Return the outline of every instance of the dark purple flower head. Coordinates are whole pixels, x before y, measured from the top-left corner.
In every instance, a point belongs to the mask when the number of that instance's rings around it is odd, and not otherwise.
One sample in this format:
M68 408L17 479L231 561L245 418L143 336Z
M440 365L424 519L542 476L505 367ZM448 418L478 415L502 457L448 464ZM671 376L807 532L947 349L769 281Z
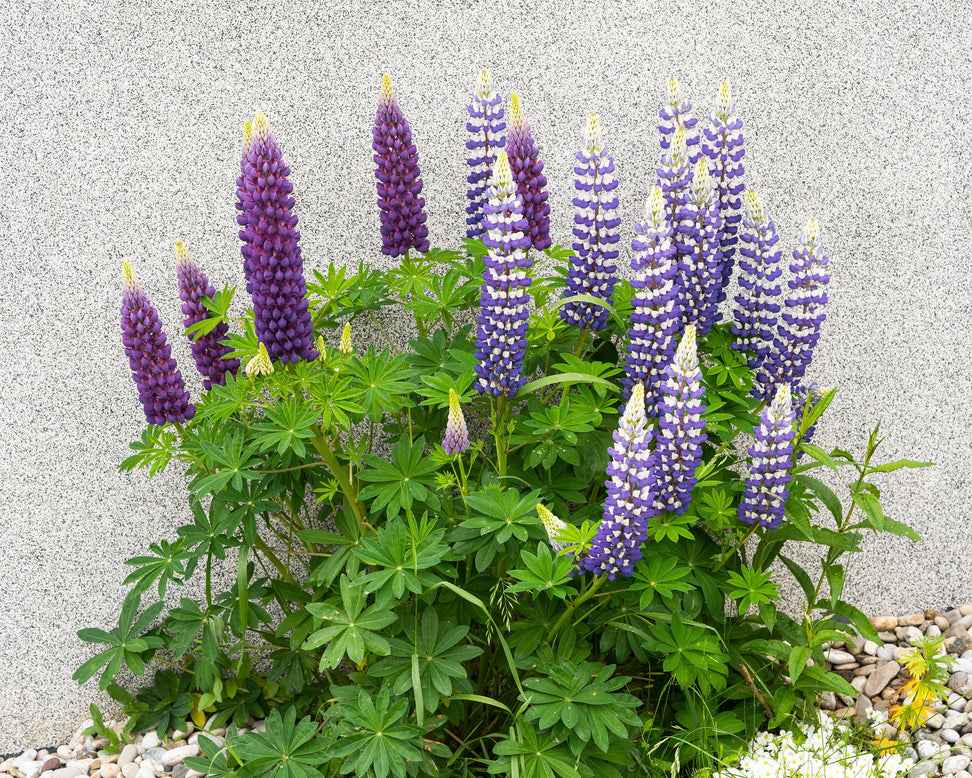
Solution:
M606 574L611 581L618 575L629 577L633 575L634 566L642 556L640 549L647 536L648 520L659 514L655 501L650 447L652 436L647 424L644 389L642 383L635 383L614 435L615 445L608 449L609 460L605 485L607 492L602 519L583 566L594 574Z
M725 297L724 290L731 276L739 223L741 218L744 167L741 159L745 154L742 120L735 114L728 82L723 82L720 86L717 103L710 113L708 125L702 129L702 149L709 161L709 167L723 223L720 241L723 256L722 285L717 302L721 302Z
M760 200L753 189L746 191L746 212L740 233L740 273L738 278L740 290L735 299L737 304L733 314L737 323L729 327L736 340L732 345L734 349L748 353L749 366L757 370L769 351L779 311L780 284L776 282L783 270L779 267L781 251L775 247L779 239L773 220L764 213Z
M412 140L410 127L397 102L390 76L385 74L382 80L382 87L373 132L373 144L382 240L382 253L393 257L402 256L411 248L423 253L429 250L427 218L424 208L425 201L421 194L423 186L416 147Z
M248 133L250 144L244 151L241 175L237 183L238 223L244 228L240 231L248 291L252 294L255 330L258 340L265 344L271 359L285 363L317 358L304 278L296 215L293 211L295 201L291 194L294 188L288 178L290 173L262 112L258 111Z
M675 333L679 326L679 310L677 300L677 269L672 228L665 215L663 194L660 187L654 187L645 206L643 221L637 222L632 247L634 255L630 265L634 271L631 322L623 382L623 399L627 401L633 386L640 382L644 384L648 417L655 417L667 368L675 351Z
M549 235L549 213L548 194L545 190L547 180L543 173L544 163L539 157L539 150L532 136L530 125L524 118L518 95L514 92L511 96L511 118L507 144L508 157L517 189L523 200L525 217L529 226L528 234L533 248L539 250L547 248L552 244Z
M484 210L485 242L489 250L485 257L484 283L481 289L481 303L475 353L478 362L475 368L477 376L474 386L479 392L496 396L514 396L525 381L521 374L527 341L530 296L527 290L532 281L527 273L531 265L527 253L530 243L524 232L527 228L520 196L516 190L506 152L502 150L498 154L489 190L490 196Z
M147 421L152 424L163 425L168 422L182 423L193 418L196 409L190 400L175 359L171 357L171 347L163 330L156 310L151 304L135 278L129 262L125 260L122 267L124 280L121 311L122 340Z
M569 298L579 294L592 295L610 303L617 277L615 261L620 252L613 246L620 240L619 227L621 219L617 215L618 199L614 192L619 183L614 177L614 162L601 139L600 122L597 113L591 113L588 118L583 146L576 155L575 176L575 188L579 194L572 200L576 208L573 233L578 240L571 245L575 255L571 257L564 297ZM561 308L561 317L569 324L598 331L605 328L608 317L608 311L600 305L587 302L569 302Z
M659 112L661 122L659 129L661 134L660 143L663 153L668 151L674 139L674 133L680 125L686 129L686 140L688 163L693 164L700 158L701 154L699 134L695 129L699 118L691 116L692 106L690 101L682 97L679 84L674 77L668 77L666 84L666 100Z
M488 195L489 178L496 161L498 151L506 146L504 111L501 96L492 89L490 71L483 69L479 74L477 86L473 94L471 103L467 108L470 119L466 125L471 137L465 144L470 153L467 161L472 169L467 178L471 188L466 191L469 202L467 209L467 238L478 238L484 233L483 214Z
M210 317L211 313L204 305L203 298L215 296L215 288L210 285L206 276L191 258L183 242L178 239L175 244L177 279L186 329ZM211 390L213 384L225 385L225 374L237 375L240 365L240 360L223 358L232 350L220 342L227 336L228 326L224 321L212 330L194 340L190 335L191 350L198 370L203 376L204 390Z
M657 484L656 508L678 514L682 513L688 508L696 482L696 472L701 463L702 444L707 438L704 432L705 422L701 415L706 411L701 399L704 393L697 354L696 331L694 325L688 325L684 331L673 361L668 370L668 379L664 386L664 395L660 403L659 427L653 469Z
M692 181L680 214L679 232L676 237L679 259L679 303L683 324L695 324L699 336L707 335L718 316L718 295L721 288L722 273L720 241L721 217L704 160L700 159L694 166Z
M749 451L751 462L743 496L738 508L738 516L741 522L751 525L757 521L761 526L771 529L777 527L784 517L785 502L789 494L788 487L791 477L789 470L791 465L793 450L792 442L795 432L793 427L794 415L791 405L791 391L787 384L779 388L772 403L764 409L759 427L755 431L756 441Z
M824 307L829 299L824 289L830 278L825 271L830 259L823 253L819 238L819 227L816 219L811 219L804 230L799 247L793 251L794 262L789 265L794 277L788 284L790 291L785 300L785 309L781 314L772 348L757 375L758 384L754 393L768 401L778 386L786 384L795 390L810 364L826 314Z

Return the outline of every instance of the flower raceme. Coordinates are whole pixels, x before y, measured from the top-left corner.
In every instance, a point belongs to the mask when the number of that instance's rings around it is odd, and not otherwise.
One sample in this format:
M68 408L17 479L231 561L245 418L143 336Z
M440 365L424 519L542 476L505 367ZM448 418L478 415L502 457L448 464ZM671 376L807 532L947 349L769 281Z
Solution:
M791 477L789 471L793 450L792 442L795 432L793 425L795 416L792 407L790 386L785 384L778 389L771 404L764 409L759 426L755 431L756 441L749 451L752 460L738 512L739 521L750 525L757 522L762 526L773 530L783 520L785 503L789 494L788 487Z
M678 294L682 323L695 325L699 336L707 335L718 317L718 299L722 278L720 239L722 223L718 205L704 161L700 159L694 166L692 179L680 213L679 233L676 237L679 259Z
M691 116L692 106L691 102L682 96L679 83L674 77L668 77L666 84L666 101L658 113L662 123L658 126L660 133L660 144L663 152L668 152L674 139L674 135L680 125L685 128L686 135L685 139L688 163L693 164L701 157L700 140L698 132L695 128L699 118Z
M488 198L489 177L496 162L498 151L506 147L507 139L503 132L506 128L502 98L492 87L490 70L482 69L479 74L477 85L467 110L470 118L466 126L470 136L465 145L472 155L466 160L472 169L466 178L471 188L467 190L467 238L479 238L487 229L483 223L484 207Z
M548 248L551 244L549 233L549 213L548 194L545 189L548 181L543 173L544 163L539 157L539 150L532 136L530 124L525 120L518 95L514 92L511 97L510 125L507 140L507 153L517 189L523 200L524 214L529 226L528 233L532 247L537 250Z
M463 454L469 447L469 440L466 422L459 401L458 394L450 387L449 394L449 407L447 424L444 434L442 445L447 454Z
M122 265L123 285L121 312L122 341L148 424L163 425L168 422L180 423L193 419L196 407L191 403L175 359L171 355L171 349L156 310L151 304L135 277L129 261L125 260Z

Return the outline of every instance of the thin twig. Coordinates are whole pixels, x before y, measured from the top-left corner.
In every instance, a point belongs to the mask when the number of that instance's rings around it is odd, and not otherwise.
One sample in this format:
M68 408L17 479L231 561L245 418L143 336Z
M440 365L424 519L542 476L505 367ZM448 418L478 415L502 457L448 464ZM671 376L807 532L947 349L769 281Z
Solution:
M748 669L743 663L739 663L738 667L746 683L763 709L765 714L768 719L772 720L774 717L772 710L762 693L756 687Z

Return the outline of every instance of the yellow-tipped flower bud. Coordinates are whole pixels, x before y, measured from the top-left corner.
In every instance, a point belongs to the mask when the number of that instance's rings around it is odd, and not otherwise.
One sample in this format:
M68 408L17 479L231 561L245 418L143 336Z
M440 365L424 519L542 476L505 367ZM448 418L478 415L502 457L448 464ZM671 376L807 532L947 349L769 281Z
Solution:
M731 111L732 106L730 84L724 80L720 86L717 99L717 114L725 121Z
M244 127L242 143L242 147L244 151L248 151L252 144L252 124L250 120L246 120L244 123Z
M138 283L130 263L129 259L124 259L122 263L122 270L124 289L134 289L138 287Z
M487 98L491 92L491 75L490 71L486 69L482 69L479 74L478 82L476 90L476 95L482 99Z
M253 120L251 132L253 143L264 141L268 138L270 134L268 120L261 110L258 109Z
M810 242L817 243L819 240L819 226L817 218L811 218L808 222L805 230L807 238Z
M462 454L469 448L469 442L467 426L461 408L458 394L450 387L449 394L449 409L447 422L442 445L447 454Z
M665 219L665 204L663 190L659 185L652 188L645 207L645 212L646 220L656 227L662 224Z
M340 353L346 357L351 355L354 351L351 339L351 331L350 322L345 324L339 346Z
M765 219L765 215L762 206L761 201L754 189L747 189L745 196L745 206L754 222L758 224L762 223Z
M244 369L247 376L268 375L274 373L274 369L265 345L260 341L258 352L247 364Z
M674 104L678 103L680 99L680 87L678 82L675 77L671 76L667 80L667 89L669 101Z
M680 124L675 131L672 147L673 157L676 159L683 159L687 152L686 135L686 130L684 126Z
M318 359L320 361L324 361L326 357L326 345L322 335L318 335L315 344L319 354Z
M521 103L517 93L512 93L510 99L510 129L518 129L522 128L524 120Z
M587 146L599 153L602 146L601 132L599 115L593 112L589 114L585 131L585 138Z
M495 197L504 198L515 194L516 190L510 165L507 153L505 149L500 149L497 154L496 162L493 167L492 175L490 183L495 190Z
M189 253L184 243L180 238L175 243L174 247L177 265L181 266L189 263L190 259Z
M548 540L552 548L558 553L564 549L568 544L557 539L567 527L566 523L560 519L542 504L537 504L536 509L539 517L544 526L548 536Z
M395 94L391 78L389 74L383 74L381 89L379 100L380 104L388 104L394 101L395 97Z

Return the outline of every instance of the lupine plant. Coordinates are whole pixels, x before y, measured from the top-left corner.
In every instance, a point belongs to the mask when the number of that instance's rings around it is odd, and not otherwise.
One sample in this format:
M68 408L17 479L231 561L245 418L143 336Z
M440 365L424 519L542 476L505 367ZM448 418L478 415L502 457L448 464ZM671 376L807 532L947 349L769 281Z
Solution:
M614 168L595 114L588 116L576 173L574 250L543 244L548 228L543 176L518 99L514 101L508 148L470 147L489 158L479 236L447 249L429 248L415 145L386 75L373 131L380 229L371 249L397 259L391 268L316 266L305 277L288 168L262 114L246 125L238 195L243 280L253 303L233 316L231 287L217 293L180 247L179 282L195 359L209 385L191 405L157 314L126 263L122 293L122 340L149 425L121 467L159 472L177 460L188 481L188 518L174 533L133 559L118 625L78 633L102 649L76 671L81 683L96 675L131 717L127 730L202 727L192 768L214 776L479 776L592 778L683 773L727 764L757 732L812 720L816 696L823 691L853 694L850 684L825 669L824 646L854 633L878 639L865 615L843 599L843 554L858 551L865 531L918 536L883 513L872 476L923 462L877 463L878 431L870 436L860 461L842 447L828 453L807 440L835 395L802 390L822 320L820 228L812 221L795 254L792 303L776 331L779 237L752 191L741 233L740 295L732 326L716 317L733 222L722 212L738 185L738 124L724 86L702 143L689 143L688 104L672 80L663 116L663 173L636 224L621 225ZM805 597L800 617L777 607L780 571L794 577ZM374 312L396 305L415 318L411 337L386 333ZM159 663L153 684L132 694L115 683L122 663L139 675L153 658ZM804 571L787 552L797 542L820 550L820 574ZM620 234L630 229L632 281L615 278ZM845 505L815 472L853 473ZM485 78L472 119L502 118ZM253 718L266 718L266 733L242 730ZM198 575L200 588L173 591ZM207 733L227 725L224 739Z

